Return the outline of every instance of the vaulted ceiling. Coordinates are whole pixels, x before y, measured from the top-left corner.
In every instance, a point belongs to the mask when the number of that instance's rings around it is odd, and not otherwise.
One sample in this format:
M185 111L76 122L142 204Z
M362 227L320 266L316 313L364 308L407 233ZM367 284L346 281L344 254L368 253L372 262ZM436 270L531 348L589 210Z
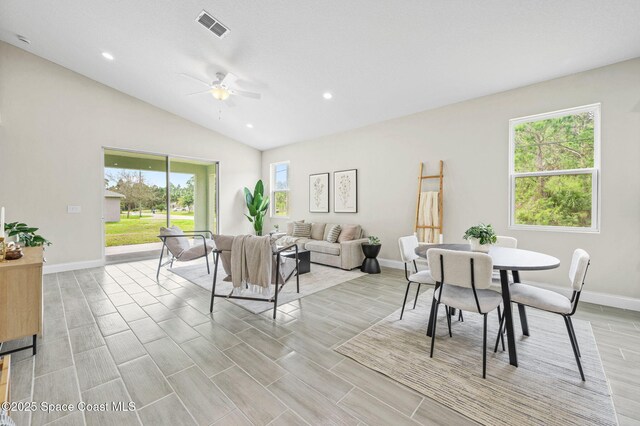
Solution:
M479 1L457 0L289 0L247 1L147 0L1 0L0 5L0 39L151 104L262 150L362 126L372 123L593 68L640 56L640 0L499 0ZM211 82L218 71L236 73L238 89L261 92L262 100L236 98L234 108L226 108L209 95L185 96L202 88L200 84L179 75L183 72ZM194 21L203 8L231 29L222 40ZM31 40L31 45L18 40L18 33ZM101 52L111 53L115 59L107 62ZM322 97L326 91L334 95L330 101Z

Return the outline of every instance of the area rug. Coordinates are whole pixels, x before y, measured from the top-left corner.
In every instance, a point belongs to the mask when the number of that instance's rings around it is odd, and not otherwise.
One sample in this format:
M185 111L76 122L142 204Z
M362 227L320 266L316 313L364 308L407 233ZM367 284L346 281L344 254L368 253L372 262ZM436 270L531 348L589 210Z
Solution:
M430 339L425 335L432 294L431 289L420 297L417 309L405 311L403 320L399 320L400 310L395 312L335 349L359 363L411 388L481 424L494 425L538 425L543 424L580 425L590 424L615 425L617 421L610 391L590 323L586 321L574 320L574 325L581 351L586 382L581 381L564 323L560 316L527 309L530 337L522 336L517 312L514 319L519 367L509 365L508 354L499 348L496 355L493 350L498 324L496 312L489 315L487 378L482 379L482 315L465 313L464 322L452 321L453 338L449 338L444 309L440 309L433 359L429 357Z
M296 293L296 279L295 275L288 280L279 294L278 299L278 306L285 304L367 274L357 270L349 271L311 263L311 272L300 275L300 293ZM206 267L203 262L190 262L185 266L175 267L168 270L209 291L212 287L213 269L210 276L206 272ZM273 303L256 301L233 299L225 299L253 313L258 314L273 309ZM223 281L225 274L220 265L216 285L216 294L229 294L232 289L232 283Z

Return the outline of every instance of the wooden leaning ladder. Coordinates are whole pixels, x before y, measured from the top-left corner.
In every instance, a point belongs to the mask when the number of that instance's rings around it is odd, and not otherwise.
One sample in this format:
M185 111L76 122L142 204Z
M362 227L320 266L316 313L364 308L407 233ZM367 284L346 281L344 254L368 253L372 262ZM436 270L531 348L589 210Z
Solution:
M425 163L420 162L420 167L418 181L417 197L414 232L418 235L418 229L433 229L438 230L439 236L442 235L443 223L443 161L439 160L439 174L427 175L425 169ZM424 180L437 179L439 180L438 200L438 226L426 225L420 225L419 222L420 201Z

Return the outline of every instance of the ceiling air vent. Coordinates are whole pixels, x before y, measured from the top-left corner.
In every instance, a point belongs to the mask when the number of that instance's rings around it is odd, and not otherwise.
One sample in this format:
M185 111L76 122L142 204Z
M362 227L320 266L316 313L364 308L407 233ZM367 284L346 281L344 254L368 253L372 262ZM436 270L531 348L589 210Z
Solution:
M217 37L222 38L228 33L229 29L225 26L215 18L205 11L203 10L198 16L196 20L198 22L203 26L216 35Z

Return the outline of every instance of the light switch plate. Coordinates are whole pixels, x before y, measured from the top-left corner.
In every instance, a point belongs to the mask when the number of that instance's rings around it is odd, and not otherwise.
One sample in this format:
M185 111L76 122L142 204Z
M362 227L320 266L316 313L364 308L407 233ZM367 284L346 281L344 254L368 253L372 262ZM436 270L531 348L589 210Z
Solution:
M82 213L81 212L81 206L69 205L67 207L67 213L72 214Z

